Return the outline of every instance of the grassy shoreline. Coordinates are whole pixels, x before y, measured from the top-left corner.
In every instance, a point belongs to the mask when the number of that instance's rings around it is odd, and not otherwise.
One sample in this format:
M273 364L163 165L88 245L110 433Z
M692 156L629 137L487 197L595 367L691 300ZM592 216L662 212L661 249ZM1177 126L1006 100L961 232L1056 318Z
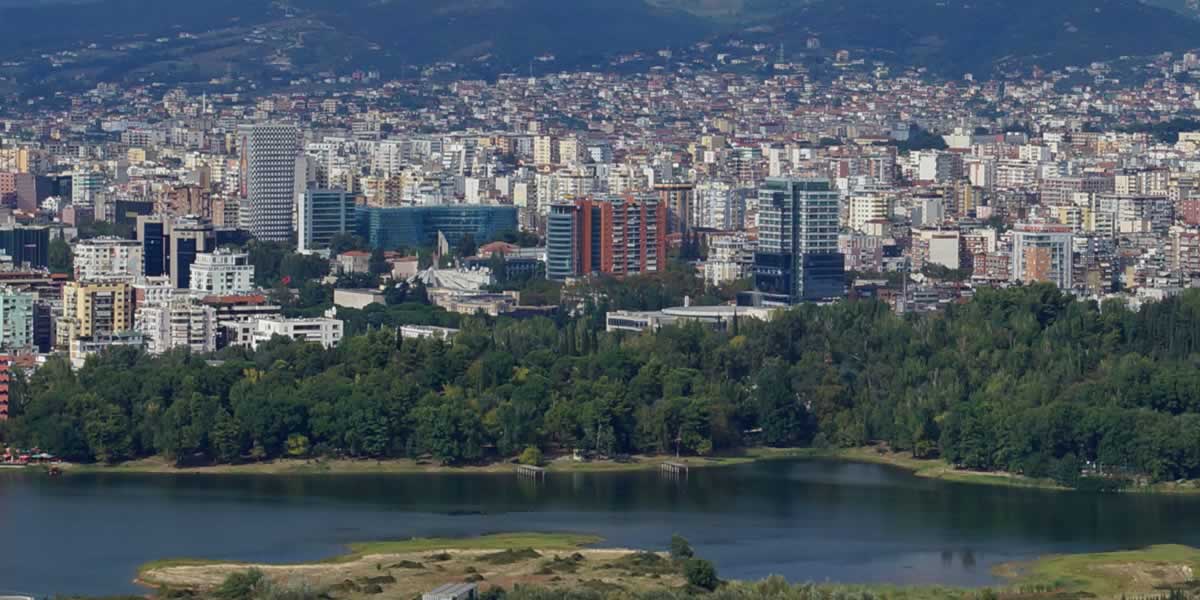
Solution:
M600 583L629 591L649 591L680 586L679 576L665 563L649 566L638 556L665 555L618 548L596 548L602 539L594 536L568 533L508 533L469 538L430 538L350 544L347 553L311 563L282 565L187 559L156 560L139 567L137 582L148 587L166 586L177 590L211 587L233 572L256 568L277 577L302 578L320 582L341 581L386 573L403 574L391 584L399 587L389 597L403 597L436 581L480 573L484 586L511 584L566 588ZM1169 589L1194 587L1194 574L1200 571L1200 549L1175 545L1158 545L1136 550L1082 554L1045 556L1031 561L1000 564L992 572L1004 582L986 589L1000 590L1002 598L1038 598L1068 594L1078 597L1118 598L1128 594L1156 594ZM865 584L827 584L815 586L831 592L870 593L887 598L978 599L980 589L929 585ZM730 585L755 586L757 582L733 581Z
M727 467L765 461L795 459L817 459L877 464L903 469L918 477L969 484L1065 491L1069 489L1049 479L1033 478L1005 472L978 472L958 469L941 459L915 459L905 453L887 451L875 446L844 449L792 448L748 448L739 453L707 457L686 457L639 455L623 461L600 460L575 462L568 456L557 457L543 465L547 473L637 472L655 469L664 462L679 462L696 469ZM259 463L178 468L160 456L113 465L64 464L66 473L108 473L198 475L286 475L435 474L439 473L492 474L512 473L515 463L503 461L481 465L447 466L428 461L418 461L410 459L350 460L283 459ZM1177 494L1200 494L1200 481L1162 483L1125 489L1125 493Z
M66 473L118 473L141 474L208 475L252 474L257 475L332 475L355 474L512 473L516 464L506 461L477 465L449 466L429 461L418 461L410 459L361 460L341 459L318 460L310 459L282 459L258 463L193 467L177 467L161 457L153 457L114 465L84 464L63 464ZM575 461L568 457L558 457L542 466L550 473L597 472L630 472L656 469L664 462L675 462L685 464L692 468L710 468L732 466L763 460L771 460L814 456L809 449L753 448L739 454L704 457L683 457L638 455L624 461L601 460L589 461Z

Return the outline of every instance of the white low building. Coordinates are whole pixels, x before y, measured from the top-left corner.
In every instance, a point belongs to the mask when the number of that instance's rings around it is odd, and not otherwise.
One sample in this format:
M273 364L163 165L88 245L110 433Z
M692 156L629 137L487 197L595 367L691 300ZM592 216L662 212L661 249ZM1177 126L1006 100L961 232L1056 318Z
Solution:
M335 347L344 338L344 323L340 320L328 318L300 318L292 319L281 317L259 318L254 321L254 328L249 341L252 348L257 349L258 345L266 342L278 336L305 342L318 343L327 348Z

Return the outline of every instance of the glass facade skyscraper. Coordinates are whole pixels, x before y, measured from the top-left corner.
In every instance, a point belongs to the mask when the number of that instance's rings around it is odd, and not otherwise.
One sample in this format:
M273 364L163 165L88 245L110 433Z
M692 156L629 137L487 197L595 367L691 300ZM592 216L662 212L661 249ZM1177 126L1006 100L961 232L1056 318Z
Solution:
M343 190L309 189L304 194L299 211L298 228L298 247L300 251L306 251L326 249L337 235L354 232L356 228L356 218L354 196Z
M743 304L795 304L807 301L819 301L840 298L845 295L844 258L838 251L839 220L838 216L839 196L827 179L770 178L760 188L758 196L759 243L754 262L755 292L744 296Z

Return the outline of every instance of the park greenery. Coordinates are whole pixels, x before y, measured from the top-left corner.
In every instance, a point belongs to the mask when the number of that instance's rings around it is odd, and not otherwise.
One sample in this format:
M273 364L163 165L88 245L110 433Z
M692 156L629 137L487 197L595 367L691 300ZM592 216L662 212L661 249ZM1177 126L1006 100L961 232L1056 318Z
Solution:
M604 332L604 313L611 308L653 309L676 302L684 292L715 294L678 286L688 279L672 273L563 292L581 303L555 317L522 320L461 317L413 301L358 312L353 334L334 350L276 339L253 353L229 349L212 358L173 352L156 358L122 349L96 357L75 373L59 358L12 382L12 418L0 431L3 443L42 448L74 461L117 462L160 454L182 464L238 463L284 457L428 457L446 464L470 464L575 450L610 457L635 454L711 455L753 447L857 447L873 442L968 469L1013 472L1078 487L1116 480L1170 481L1200 476L1200 290L1132 310L1120 302L1095 303L1076 300L1047 284L986 291L942 314L897 316L885 304L867 301L795 307L766 322L741 318L722 331L694 323L639 335ZM453 343L399 338L392 327L406 320L461 327Z

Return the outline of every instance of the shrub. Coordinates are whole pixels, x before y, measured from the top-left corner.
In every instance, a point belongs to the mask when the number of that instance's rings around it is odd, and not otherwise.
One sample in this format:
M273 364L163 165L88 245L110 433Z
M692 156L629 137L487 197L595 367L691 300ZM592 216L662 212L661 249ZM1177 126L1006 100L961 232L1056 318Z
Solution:
M685 578L689 585L705 589L710 591L715 590L719 582L714 564L707 560L693 558L688 560L685 564L684 569Z

